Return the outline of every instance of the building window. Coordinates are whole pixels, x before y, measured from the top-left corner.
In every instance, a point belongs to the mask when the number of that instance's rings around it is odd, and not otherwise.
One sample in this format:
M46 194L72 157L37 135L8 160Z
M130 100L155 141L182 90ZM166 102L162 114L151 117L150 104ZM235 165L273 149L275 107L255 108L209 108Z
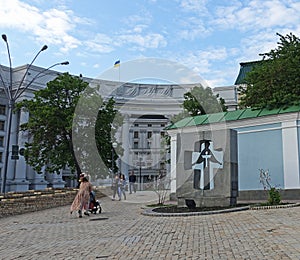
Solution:
M134 138L139 138L139 132L138 131L134 131Z
M147 149L150 149L151 147L151 142L149 140L147 143Z
M146 158L147 160L151 160L152 159L151 155L152 154L148 152Z
M134 142L134 147L132 148L137 149L138 149L138 145L139 147L138 143L139 144L138 142Z
M0 130L3 131L4 131L4 129L5 121L1 121L0 119Z
M152 124L148 124L148 127L152 127Z
M152 136L152 132L147 132L147 138L151 138Z
M0 136L0 147L4 147L4 137L2 136Z
M0 162L3 162L3 154L4 153L0 152Z
M165 132L161 132L161 134L160 132L161 138L165 137Z
M165 124L161 124L161 127L165 127Z
M6 106L4 105L0 105L0 115L5 115L6 113Z
M135 127L139 127L139 124L135 123L134 126Z

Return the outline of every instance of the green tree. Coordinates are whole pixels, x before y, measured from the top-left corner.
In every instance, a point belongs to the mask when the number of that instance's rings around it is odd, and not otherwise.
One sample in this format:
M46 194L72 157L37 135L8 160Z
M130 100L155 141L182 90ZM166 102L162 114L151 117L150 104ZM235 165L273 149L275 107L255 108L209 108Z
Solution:
M269 108L269 109L282 107L286 107L292 105L299 105L300 103L300 39L291 33L284 36L277 33L279 40L277 48L274 49L267 53L260 54L264 58L245 76L245 87L239 89L241 96L240 106L244 107L261 108Z
M104 102L101 96L95 87L88 86L82 95L82 96L77 105L73 122L73 141L76 157L83 171L93 176L104 178L111 174L112 170L114 172L118 170L116 163L118 156L123 154L123 150L119 143L113 154L112 151L112 143L116 142L115 136L118 129L123 123L123 118L115 107L115 102L112 97ZM112 159L112 153L114 158Z
M215 113L225 111L227 110L224 99L220 98L218 94L214 96L212 89L208 87L205 88L201 86L195 86L191 91L184 94L184 100L182 105L183 111L179 114L173 117L172 120L173 123L178 121L186 117L190 116L194 116Z
M46 171L51 173L58 172L67 166L73 172L77 172L78 177L85 165L89 165L83 159L88 158L89 152L88 148L93 141L89 140L90 136L81 133L83 146L74 148L74 133L79 131L78 121L74 123L75 112L78 104L84 95L89 97L89 101L86 105L86 110L95 110L97 116L99 109L106 111L106 104L102 102L101 96L97 95L96 90L88 87L88 83L83 81L80 77L72 76L66 73L60 75L55 79L47 83L47 87L34 93L34 98L30 100L24 100L16 105L18 109L25 109L30 113L29 121L21 126L21 130L28 131L30 138L30 142L26 143L25 157L26 161L35 171L40 172L44 166ZM85 126L91 126L91 118L84 118ZM113 103L110 101L108 106L110 110ZM106 139L106 142L111 143L111 139ZM75 156L79 154L82 156Z
M116 160L118 159L118 156L123 154L123 149L119 143L113 154L112 152L112 143L116 142L115 137L117 130L121 126L123 122L123 118L119 112L115 108L115 102L113 98L110 98L103 107L99 111L97 118L95 131L96 141L97 147L102 159L105 164L104 170L102 170L100 175L104 177L109 174L108 169L112 170L112 172L116 172L118 168L116 164ZM112 164L111 161L112 153L114 157ZM108 140L112 140L109 143Z

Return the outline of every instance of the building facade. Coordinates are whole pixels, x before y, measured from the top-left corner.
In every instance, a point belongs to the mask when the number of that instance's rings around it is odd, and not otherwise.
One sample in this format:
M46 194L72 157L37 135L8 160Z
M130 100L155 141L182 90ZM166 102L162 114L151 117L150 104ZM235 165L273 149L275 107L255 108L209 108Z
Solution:
M123 83L98 79L82 78L91 84L98 85L103 89L109 89L104 99L112 97L116 100L116 106L124 117L124 122L117 134L117 139L124 150L123 155L119 157L117 164L121 172L127 175L130 170L135 170L140 182L146 182L155 179L160 174L166 175L169 170L166 161L165 143L163 143L165 132L164 128L170 123L170 119L182 110L183 94L191 90L196 84L179 85L171 84L153 84ZM0 83L0 155L1 185L3 185L4 173L6 176L6 191L25 191L29 189L40 190L49 187L57 188L76 185L76 180L72 180L70 172L63 168L59 174L51 174L44 171L40 174L36 173L25 161L23 155L17 160L8 157L8 168L5 174L3 168L5 160L5 145L7 141L7 121L8 101L4 90L8 83L10 74L9 68L0 65L2 79ZM57 77L58 72L34 66L24 65L12 69L12 92L18 87L25 88L19 100L33 98L34 92L45 87L47 83ZM20 131L20 125L28 121L29 116L26 111L21 110L14 113L12 119L12 128L10 132L10 145L17 145L22 148L26 142L30 142L28 134ZM236 109L237 103L235 86L215 88L214 93L225 99L230 110ZM29 88L25 86L34 79ZM25 77L22 85L20 86L23 76Z

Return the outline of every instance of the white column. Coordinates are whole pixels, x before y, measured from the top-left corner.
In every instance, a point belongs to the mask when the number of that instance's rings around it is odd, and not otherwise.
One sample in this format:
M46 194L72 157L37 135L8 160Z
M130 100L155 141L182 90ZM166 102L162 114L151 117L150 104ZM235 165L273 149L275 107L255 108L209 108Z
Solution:
M162 157L160 152L162 148L161 146L160 137L160 131L158 130L153 130L151 146L152 150L151 149L152 162L152 166L157 165L157 168L160 169L160 165Z
M129 165L133 163L131 162L133 161L129 162L130 148L129 140L130 141L132 141L131 137L130 139L129 124L129 115L125 115L124 122L122 128L122 147L124 150L124 151L121 162L121 172L127 176L129 168Z
M27 165L24 156L19 155L19 159L17 160L16 161L15 175L11 185L13 190L16 191L27 191L29 188L29 183L27 179L26 180ZM18 136L18 141L19 149L24 147L26 142L28 142L28 132L20 131L19 129ZM29 117L29 113L24 111L24 109L21 109L20 113L20 117L19 126L27 122L28 122Z
M298 146L297 125L297 121L290 122L282 122L282 136L283 158L284 181L284 189L290 189L299 188L299 153Z
M177 166L176 168L176 163L177 157L176 159L177 149L177 135L176 133L171 135L171 152L170 150L171 156L171 174L170 172L171 180L171 193L176 193L176 176L177 170L176 172Z
M147 148L147 141L146 134L146 130L142 129L141 131L140 129L139 145L139 148Z
M7 167L6 184L6 191L14 191L14 187L12 185L11 187L15 174L15 168L16 160L12 160L11 158L12 152L12 145L18 144L17 143L17 127L18 117L18 113L12 113L12 118L10 136L10 143L9 148L8 163ZM8 124L8 119L7 117L6 124L6 138L8 135L8 128L7 130Z

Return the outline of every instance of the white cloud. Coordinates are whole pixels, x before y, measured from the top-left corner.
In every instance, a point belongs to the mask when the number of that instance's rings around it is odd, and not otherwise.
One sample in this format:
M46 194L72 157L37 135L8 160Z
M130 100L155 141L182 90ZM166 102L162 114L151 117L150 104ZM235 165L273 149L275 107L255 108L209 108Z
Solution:
M13 28L25 33L32 34L40 43L53 44L63 46L60 50L66 52L77 47L81 44L78 39L71 35L71 33L75 28L77 23L86 23L88 21L75 16L71 10L65 10L51 9L43 12L35 7L17 0L1 0L0 17L0 27L5 28Z
M210 33L209 29L208 29L203 21L203 20L200 19L195 17L189 17L184 20L181 21L181 27L185 28L179 31L179 36L181 39L188 40L195 40L193 39L204 37Z
M183 58L178 58L180 63L181 63L189 67L191 67L192 65L193 70L198 73L202 76L207 73L210 73L213 68L212 67L212 63L215 61L224 60L226 59L228 55L228 51L223 47L221 48L209 48L205 50L193 52L189 52L184 55Z
M124 24L131 27L134 27L138 24L149 25L151 23L152 19L152 18L151 14L147 11L143 11L142 14L138 15L131 15L121 20L122 24Z
M114 49L114 41L111 37L107 36L109 35L101 34L100 33L96 35L94 39L85 42L85 46L87 46L89 50L95 53L108 53L113 51Z
M204 15L208 13L207 7L206 6L207 0L181 0L181 1L180 5L183 10L191 12L194 12L200 15Z
M267 0L265 1L253 0L246 3L242 1L237 2L233 5L218 7L216 9L216 13L217 17L212 23L218 26L222 29L236 29L242 31L250 30L250 29L255 31L272 27L276 26L283 27L288 25L292 25L299 24L300 20L299 11L300 13L300 3L293 1Z
M146 34L127 34L121 35L119 36L117 41L123 44L127 44L131 45L130 48L135 49L142 51L149 48L154 48L165 47L167 44L167 42L163 35L156 33L150 33Z

